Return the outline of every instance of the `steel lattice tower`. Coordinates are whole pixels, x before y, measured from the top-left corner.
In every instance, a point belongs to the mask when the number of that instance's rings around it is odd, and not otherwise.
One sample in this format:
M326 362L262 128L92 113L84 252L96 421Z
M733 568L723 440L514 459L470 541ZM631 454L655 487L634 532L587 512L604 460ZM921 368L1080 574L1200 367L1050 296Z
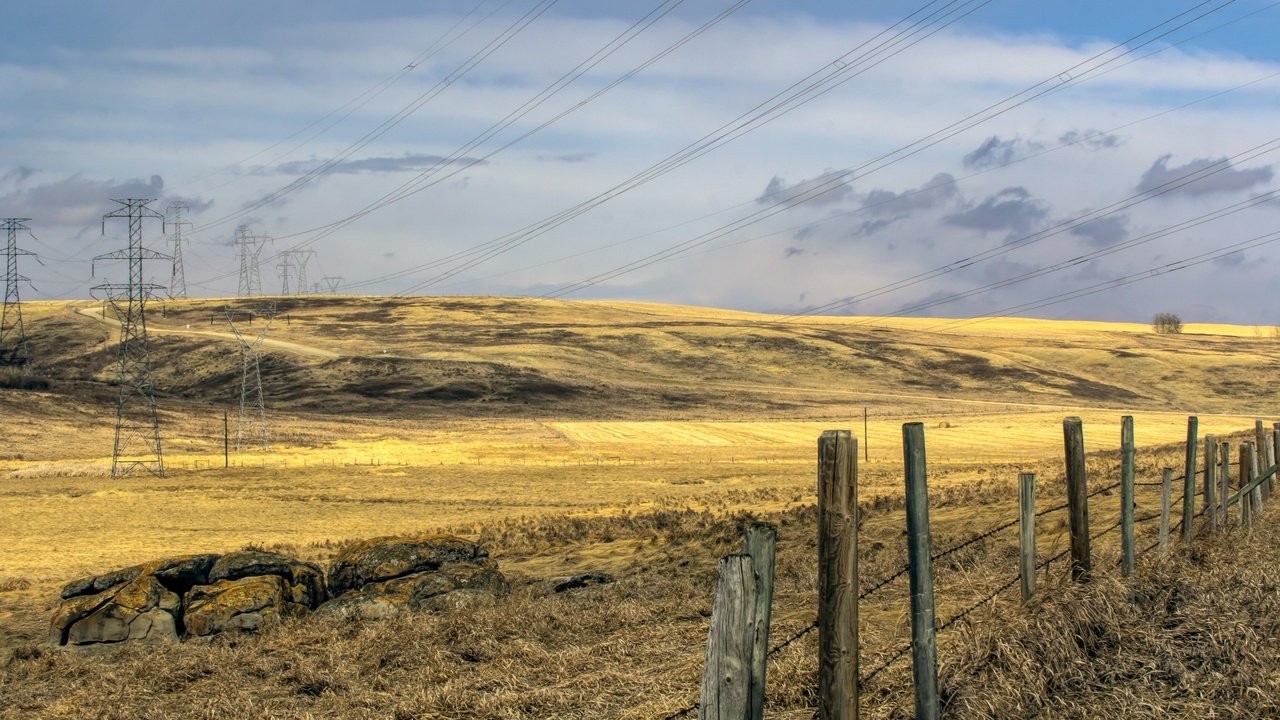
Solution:
M282 280L282 289L281 294L286 296L290 294L290 278L293 273L293 252L287 251L280 255L280 263L277 267L280 271L280 276Z
M329 294L336 294L343 284L344 278L341 276L327 276L322 278L322 281L326 290Z
M239 262L239 282L237 295L242 297L263 295L260 270L260 254L266 243L272 241L272 237L254 235L246 224L237 227L234 243L237 247Z
M296 281L295 285L297 294L301 295L306 294L308 285L307 282L307 266L310 260L314 258L316 254L314 250L292 250L295 260L296 273L295 277Z
M145 317L145 305L163 286L144 282L143 260L172 260L169 256L145 248L142 243L143 218L165 219L147 206L152 199L112 200L123 206L103 216L103 234L107 218L127 218L129 225L129 248L94 258L94 265L103 260L124 260L128 262L129 280L127 284L102 284L93 289L104 292L114 311L120 326L120 345L117 378L119 394L112 462L112 477L124 476L140 467L162 478L164 470Z
M182 236L183 226L189 227L193 224L183 219L183 213L188 209L184 202L174 201L167 208L173 219L168 221L168 225L174 228L170 239L173 246L173 256L169 296L173 298L187 298L187 292L182 253L182 244L188 240Z
M17 247L17 231L28 229L23 223L30 218L6 218L1 221L7 235L5 285L5 296L2 315L0 315L0 365L27 366L30 356L22 315L19 294L19 283L30 281L18 273L17 261L18 255L35 255Z
M276 311L273 306L259 311L238 311L228 308L224 310L229 327L239 343L242 365L242 376L241 393L236 426L236 449L239 453L254 435L262 452L269 450L269 438L260 366L261 349ZM248 313L251 322L255 315L263 315L267 321L252 340L246 338L235 325L235 314Z

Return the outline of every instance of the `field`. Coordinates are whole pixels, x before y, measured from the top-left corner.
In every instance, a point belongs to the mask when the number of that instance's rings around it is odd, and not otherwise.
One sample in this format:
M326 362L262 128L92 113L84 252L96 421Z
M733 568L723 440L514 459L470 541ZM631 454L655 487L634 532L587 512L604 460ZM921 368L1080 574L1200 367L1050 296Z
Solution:
M115 325L89 302L24 305L40 384L0 390L7 434L0 464L0 640L18 658L3 671L0 689L18 699L0 717L661 717L695 698L716 557L732 551L745 517L767 518L782 528L775 635L796 631L813 618L815 439L825 429L850 429L859 438L864 573L869 581L902 562L901 424L925 422L937 547L1014 517L1018 471L1039 472L1045 506L1061 499L1061 419L1080 415L1097 483L1114 481L1121 415L1136 417L1140 480L1158 480L1160 467L1179 466L1187 414L1199 415L1201 433L1242 433L1275 411L1279 342L1258 328L1189 325L1182 335L1160 336L1141 325L1003 320L937 331L938 320L790 319L718 310L623 303L565 303L486 298L280 298L261 364L272 447L224 455L223 412L229 409L234 436L241 364L220 301L174 301L149 316L167 474L110 479ZM110 662L37 648L61 582L164 555L259 546L323 560L351 538L447 529L485 542L518 586L508 604L464 618L431 617L357 629L298 625L258 639L162 650L162 661L192 676L166 685L147 673L155 658L128 650ZM977 544L939 577L940 617L972 600L984 581L1015 572L1012 535ZM812 707L813 638L809 635L771 667L772 717L808 717ZM903 635L905 587L864 608L865 664L870 665ZM545 578L589 570L613 573L619 582L571 595L547 594ZM900 716L904 700L899 664L886 688L865 698L870 717ZM1061 550L1061 521L1051 519L1042 551ZM1097 500L1096 524L1115 520L1114 498ZM119 705L104 688L148 698ZM944 645L944 664L970 645Z

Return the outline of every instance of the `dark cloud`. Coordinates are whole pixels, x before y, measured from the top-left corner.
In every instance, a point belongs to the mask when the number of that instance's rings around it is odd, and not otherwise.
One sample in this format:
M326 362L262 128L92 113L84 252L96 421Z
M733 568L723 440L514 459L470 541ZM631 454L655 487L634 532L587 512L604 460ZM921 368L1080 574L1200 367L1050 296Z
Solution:
M883 189L874 189L862 198L861 209L864 214L872 215L873 219L864 221L853 230L852 234L868 236L877 233L895 223L909 218L918 213L928 211L950 203L959 195L954 176L946 173L939 173L921 187L905 190L900 193Z
M1142 176L1137 187L1140 192L1150 191L1188 175L1216 166L1215 171L1198 180L1184 184L1167 193L1194 196L1243 191L1270 181L1275 173L1270 166L1246 169L1234 169L1226 158L1215 160L1204 158L1195 159L1183 166L1169 167L1170 153L1160 157Z
M1069 234L1084 238L1089 245L1102 247L1109 246L1127 239L1129 235L1128 226L1129 219L1127 215L1110 215L1081 224L1070 229Z
M819 206L837 204L841 202L853 192L845 177L846 171L838 170L831 170L815 178L799 181L789 187L781 177L773 176L761 196L756 199L758 204L781 204L792 206L805 202L812 206Z
M1245 264L1246 257L1243 251L1237 251L1212 260L1213 264L1221 267L1230 268L1240 267Z
M1063 145L1076 145L1091 150L1100 150L1118 147L1121 143L1119 136L1092 129L1083 131L1071 130L1060 137L1058 142Z
M305 175L312 172L321 171L332 174L349 174L418 171L444 164L462 164L466 165L485 164L484 160L467 157L451 160L440 155L406 154L399 156L372 157L355 160L345 160L330 164L323 160L315 159L292 161L280 164L268 170L254 169L259 173L265 172L288 175Z
M963 166L967 169L973 170L990 168L1006 165L1023 156L1044 149L1042 144L1024 140L1019 137L1008 139L1003 139L998 136L990 136L973 151L965 155L962 160Z
M800 255L805 254L806 250L805 249L791 246L784 249L784 258L789 258Z
M0 197L0 205L9 215L27 217L43 225L97 225L103 215L118 207L111 200L115 198L161 198L165 182L159 175L152 175L149 180L135 179L121 181L111 180L91 180L77 174L61 180L16 190Z
M1046 203L1034 198L1024 187L1009 187L975 204L970 202L962 211L948 215L943 219L947 223L955 226L987 232L1000 232L1022 233L1043 220L1048 214L1048 207Z
M215 200L204 200L204 198L183 196L166 196L163 203L167 206L169 202L174 201L182 202L186 205L189 215L197 215L213 207Z
M539 155L536 159L541 162L580 163L594 158L599 154L594 152L588 152L584 153L579 153L556 155Z
M11 184L16 186L22 184L33 175L35 174L36 170L32 168L23 166L17 166L0 177L0 183Z

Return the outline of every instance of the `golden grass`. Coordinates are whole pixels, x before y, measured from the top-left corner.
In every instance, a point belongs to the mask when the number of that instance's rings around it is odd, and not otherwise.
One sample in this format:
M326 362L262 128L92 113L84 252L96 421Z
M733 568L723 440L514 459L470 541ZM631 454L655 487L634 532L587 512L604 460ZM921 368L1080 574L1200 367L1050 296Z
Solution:
M29 325L60 338L51 392L0 390L13 447L0 460L0 644L24 657L0 673L0 717L660 717L696 696L716 558L735 549L742 522L760 516L782 526L775 638L806 627L816 607L813 511L815 441L823 430L843 427L862 437L862 407L869 407L868 461L859 452L864 585L902 567L901 423L925 421L936 548L948 546L1014 516L1018 471L1038 472L1043 507L1061 498L1062 416L1081 415L1095 484L1116 475L1120 414L1136 416L1140 480L1156 480L1163 465L1177 467L1188 411L1199 413L1201 434L1244 432L1277 398L1259 379L1272 369L1273 340L1240 328L1188 328L1201 334L1157 338L1141 326L1015 320L976 324L956 333L925 332L931 321L818 318L792 324L764 315L629 303L562 303L483 298L417 299L329 298L293 305L273 328L275 359L292 362L278 378L303 377L271 408L272 450L232 453L233 468L223 469L222 399L199 394L161 399L167 478L108 478L112 392L88 380L110 378L110 328L62 303L32 304ZM445 529L482 540L517 581L515 596L499 607L453 617L421 616L365 626L293 625L267 635L150 651L128 650L108 661L42 651L36 645L60 582L168 554L266 546L323 562L347 539ZM1004 599L943 641L944 676L957 717L982 717L983 694L964 690L971 674L992 690L990 707L1022 709L1013 695L1029 647L1053 659L1052 635ZM584 389L555 401L511 397L487 403L377 398L358 416L347 409L367 396L342 390L348 384L389 378L414 386L496 366ZM223 301L170 302L166 317L153 320L159 353L181 366L157 371L166 385L213 362L238 373L218 319ZM938 567L939 618L947 618L1015 570L1014 535L1008 531L951 556ZM808 718L813 705L814 639L810 634L771 664L771 718ZM900 582L863 603L864 661L869 667L906 637L906 590ZM1109 581L1097 583L1097 599L1055 585L1059 570L1049 568L1049 594L1099 606L1103 624L1144 620L1113 607L1124 593ZM867 697L866 717L903 717L910 705L899 665ZM563 596L550 594L544 579L587 569L617 573L620 582ZM1219 685L1228 700L1275 651L1254 637L1247 670ZM1040 526L1042 555L1064 548L1065 519L1047 515ZM1091 506L1096 528L1115 521L1118 498L1103 494ZM1089 696L1083 689L1072 704L1040 702L1046 717L1073 717ZM1001 663L978 666L1004 626L1012 628ZM1063 672L1064 687L1102 688L1107 679ZM1047 616L1067 624L1068 608L1045 602ZM1142 513L1155 508L1148 488L1138 495ZM1117 680L1139 702L1157 699ZM1257 585L1264 578L1240 575L1224 580ZM1098 689L1126 713L1143 713ZM1111 563L1114 541L1098 550Z

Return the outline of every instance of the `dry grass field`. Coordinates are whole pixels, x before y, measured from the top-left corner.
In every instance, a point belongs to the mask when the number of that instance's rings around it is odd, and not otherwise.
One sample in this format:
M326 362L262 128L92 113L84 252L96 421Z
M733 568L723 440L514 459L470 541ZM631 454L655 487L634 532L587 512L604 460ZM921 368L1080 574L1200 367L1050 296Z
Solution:
M813 512L816 438L824 429L866 430L859 484L864 585L902 564L901 424L926 423L936 547L947 546L1015 516L1017 472L1037 471L1045 507L1061 500L1061 417L1082 416L1092 475L1100 486L1115 480L1120 415L1136 416L1140 480L1155 480L1162 466L1178 466L1188 413L1199 415L1201 433L1240 434L1275 411L1279 342L1257 328L1188 325L1183 335L1161 336L1140 325L1001 320L936 331L937 320L777 317L689 307L472 298L280 297L261 367L271 430L271 450L232 452L224 469L223 412L239 401L240 359L218 300L175 301L149 315L167 476L110 479L115 326L90 302L25 305L38 389L0 389L6 432L0 463L0 646L18 657L0 672L0 717L352 717L369 718L660 717L695 699L716 558L734 549L743 521L759 517L779 524L781 533L775 637L784 637L811 622L816 606ZM38 646L61 582L164 555L258 545L323 562L348 539L446 529L485 542L517 586L508 603L462 615L407 618L362 627L298 623L261 636L90 659ZM1208 669L1142 666L1186 638L1147 633L1113 648L1129 674L1113 678L1064 655L1035 701L1018 695L1011 680L1048 645L1063 600L1099 612L1098 629L1159 621L1119 602L1125 588L1108 580L1087 591L1052 591L1038 620L1008 601L986 607L941 644L945 679L954 717L1091 717L1090 697L1125 717L1202 717L1209 706L1186 694L1175 705L1150 705L1155 692ZM939 617L946 618L1016 571L1016 537L1009 532L966 548L938 570ZM1258 581L1247 568L1220 571L1206 559L1246 551L1227 541L1176 562L1143 562L1153 604L1177 569L1203 578L1183 582L1177 615L1213 602L1211 584ZM778 655L771 667L771 718L808 718L813 706L813 634ZM906 588L894 586L864 604L864 664L872 666L906 635ZM1217 716L1255 717L1271 706L1278 681L1261 668L1280 653L1260 634L1242 646L1256 662L1217 684L1220 699L1251 684L1258 692ZM909 716L909 663L887 670L863 698L869 718ZM589 570L612 572L619 582L562 595L550 593L545 578ZM1044 554L1064 548L1065 517L1050 515L1042 525ZM1119 500L1100 494L1091 510L1098 528L1115 521ZM1253 530L1257 553L1276 553L1275 529L1264 523ZM1240 598L1231 617L1245 623L1271 600ZM1056 589L1063 568L1049 567L1044 581ZM1139 494L1140 515L1154 508L1150 491Z

